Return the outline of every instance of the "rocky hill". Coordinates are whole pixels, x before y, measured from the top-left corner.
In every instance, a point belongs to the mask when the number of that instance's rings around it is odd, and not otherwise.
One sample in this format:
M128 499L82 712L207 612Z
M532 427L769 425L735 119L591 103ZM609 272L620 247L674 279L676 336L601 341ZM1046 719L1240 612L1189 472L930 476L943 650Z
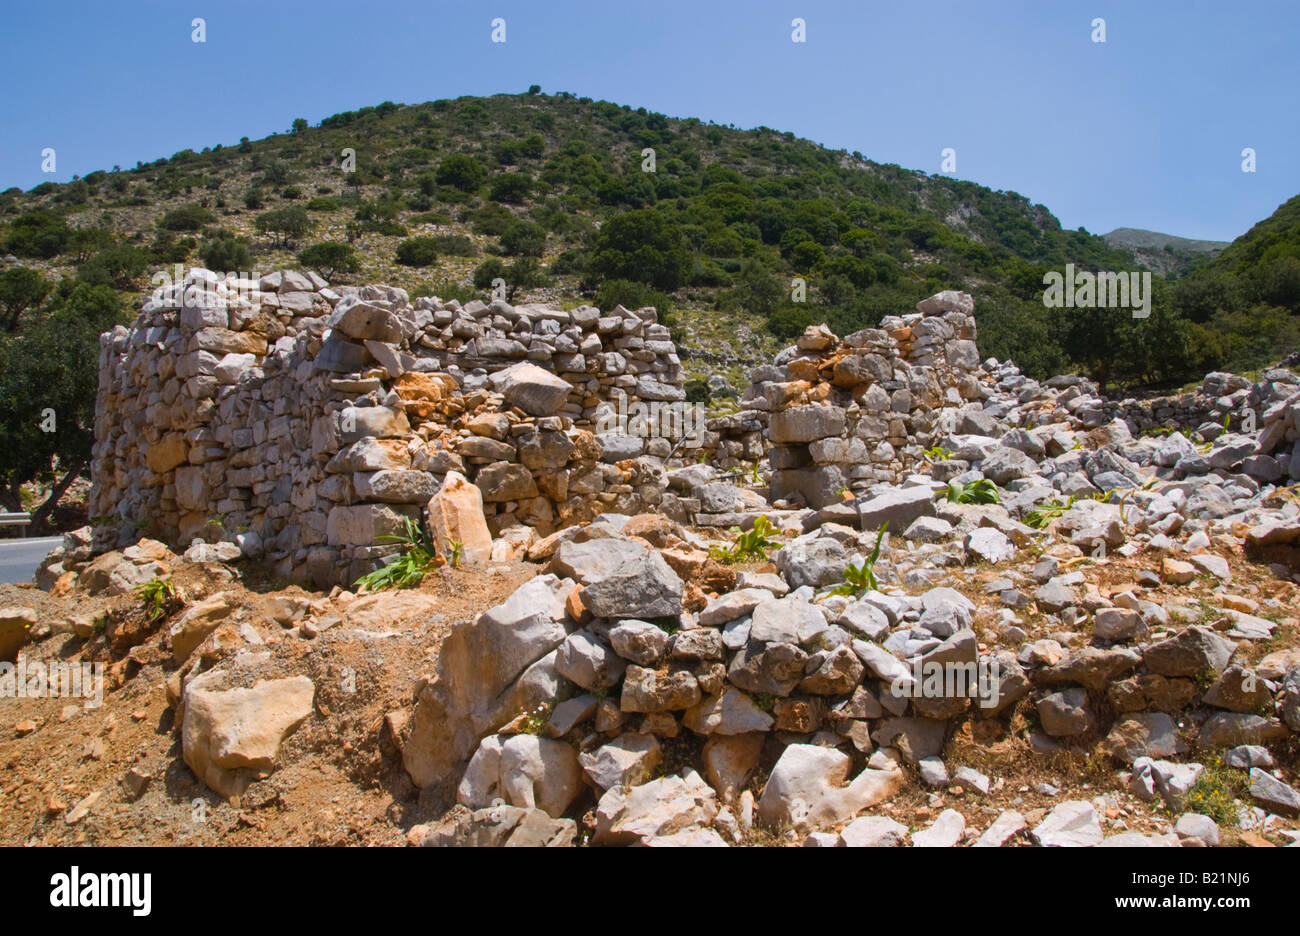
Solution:
M1152 231L1130 228L1118 228L1102 236L1113 247L1129 250L1140 263L1159 275L1177 277L1183 275L1217 255L1227 246L1227 242L1188 239Z

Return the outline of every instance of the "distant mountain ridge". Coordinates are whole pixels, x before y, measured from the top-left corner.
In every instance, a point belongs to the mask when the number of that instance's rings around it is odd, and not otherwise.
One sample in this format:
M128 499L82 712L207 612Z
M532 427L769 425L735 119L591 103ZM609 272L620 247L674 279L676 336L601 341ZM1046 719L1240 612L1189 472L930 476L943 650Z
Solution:
M1186 274L1206 260L1215 256L1228 246L1229 242L1191 239L1148 230L1125 227L1116 229L1102 236L1113 247L1130 251L1139 261L1156 273L1175 278Z

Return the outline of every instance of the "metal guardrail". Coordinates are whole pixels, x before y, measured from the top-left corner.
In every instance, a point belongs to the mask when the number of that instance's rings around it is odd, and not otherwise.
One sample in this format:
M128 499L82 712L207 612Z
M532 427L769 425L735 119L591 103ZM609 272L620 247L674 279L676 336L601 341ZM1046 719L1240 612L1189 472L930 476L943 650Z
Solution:
M0 512L0 527L13 526L20 527L22 536L26 537L26 529L31 523L31 513L18 513Z

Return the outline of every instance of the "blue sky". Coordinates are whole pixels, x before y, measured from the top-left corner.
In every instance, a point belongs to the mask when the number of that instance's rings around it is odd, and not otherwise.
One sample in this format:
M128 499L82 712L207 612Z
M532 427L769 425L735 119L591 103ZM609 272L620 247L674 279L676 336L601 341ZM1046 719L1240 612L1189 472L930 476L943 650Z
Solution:
M1300 125L1294 109L1300 82L1300 3L1241 0L1087 0L848 2L635 2L408 2L320 1L50 2L7 6L0 38L0 188L69 180L72 175L285 130L298 115L310 120L388 100L411 104L443 97L523 91L529 84L744 128L763 125L906 167L938 172L943 147L956 149L956 176L1025 195L1049 208L1065 225L1102 233L1121 225L1230 241L1300 190ZM57 173L41 174L41 149L56 148ZM490 42L492 18L506 19L506 43ZM206 19L206 43L191 42L191 19ZM1244 147L1257 150L1257 172L1240 171ZM1091 42L1091 21L1106 19L1106 43ZM806 43L791 42L793 18L806 20Z

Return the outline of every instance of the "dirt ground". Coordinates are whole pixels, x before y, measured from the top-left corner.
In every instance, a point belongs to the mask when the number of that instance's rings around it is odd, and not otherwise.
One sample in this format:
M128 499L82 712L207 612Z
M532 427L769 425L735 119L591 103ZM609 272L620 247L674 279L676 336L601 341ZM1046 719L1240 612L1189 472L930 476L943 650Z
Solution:
M385 713L410 707L413 683L423 673L431 673L441 641L454 624L500 602L538 571L536 565L513 563L485 571L443 568L431 573L413 593L420 601L404 614L385 601L382 611L353 615L309 640L269 620L262 608L273 593L325 598L295 588L262 592L240 588L247 619L260 633L272 658L267 677L304 673L316 684L316 712L281 748L281 766L266 779L252 785L236 806L204 788L185 764L164 683L176 666L160 644L170 617L125 656L114 654L103 634L84 639L62 633L25 648L28 661L80 658L107 662L103 705L92 709L75 699L0 698L0 844L261 845L405 845L405 830L439 815L449 804L422 802L391 747L380 742ZM141 603L131 594L107 599L57 599L32 587L0 586L0 604L35 607L39 623L55 624L73 613L95 615ZM173 580L191 602L233 586L203 566L180 566ZM132 770L150 778L142 795L135 799L125 781ZM99 796L80 818L75 806L98 792ZM18 725L34 721L36 730L22 734Z

